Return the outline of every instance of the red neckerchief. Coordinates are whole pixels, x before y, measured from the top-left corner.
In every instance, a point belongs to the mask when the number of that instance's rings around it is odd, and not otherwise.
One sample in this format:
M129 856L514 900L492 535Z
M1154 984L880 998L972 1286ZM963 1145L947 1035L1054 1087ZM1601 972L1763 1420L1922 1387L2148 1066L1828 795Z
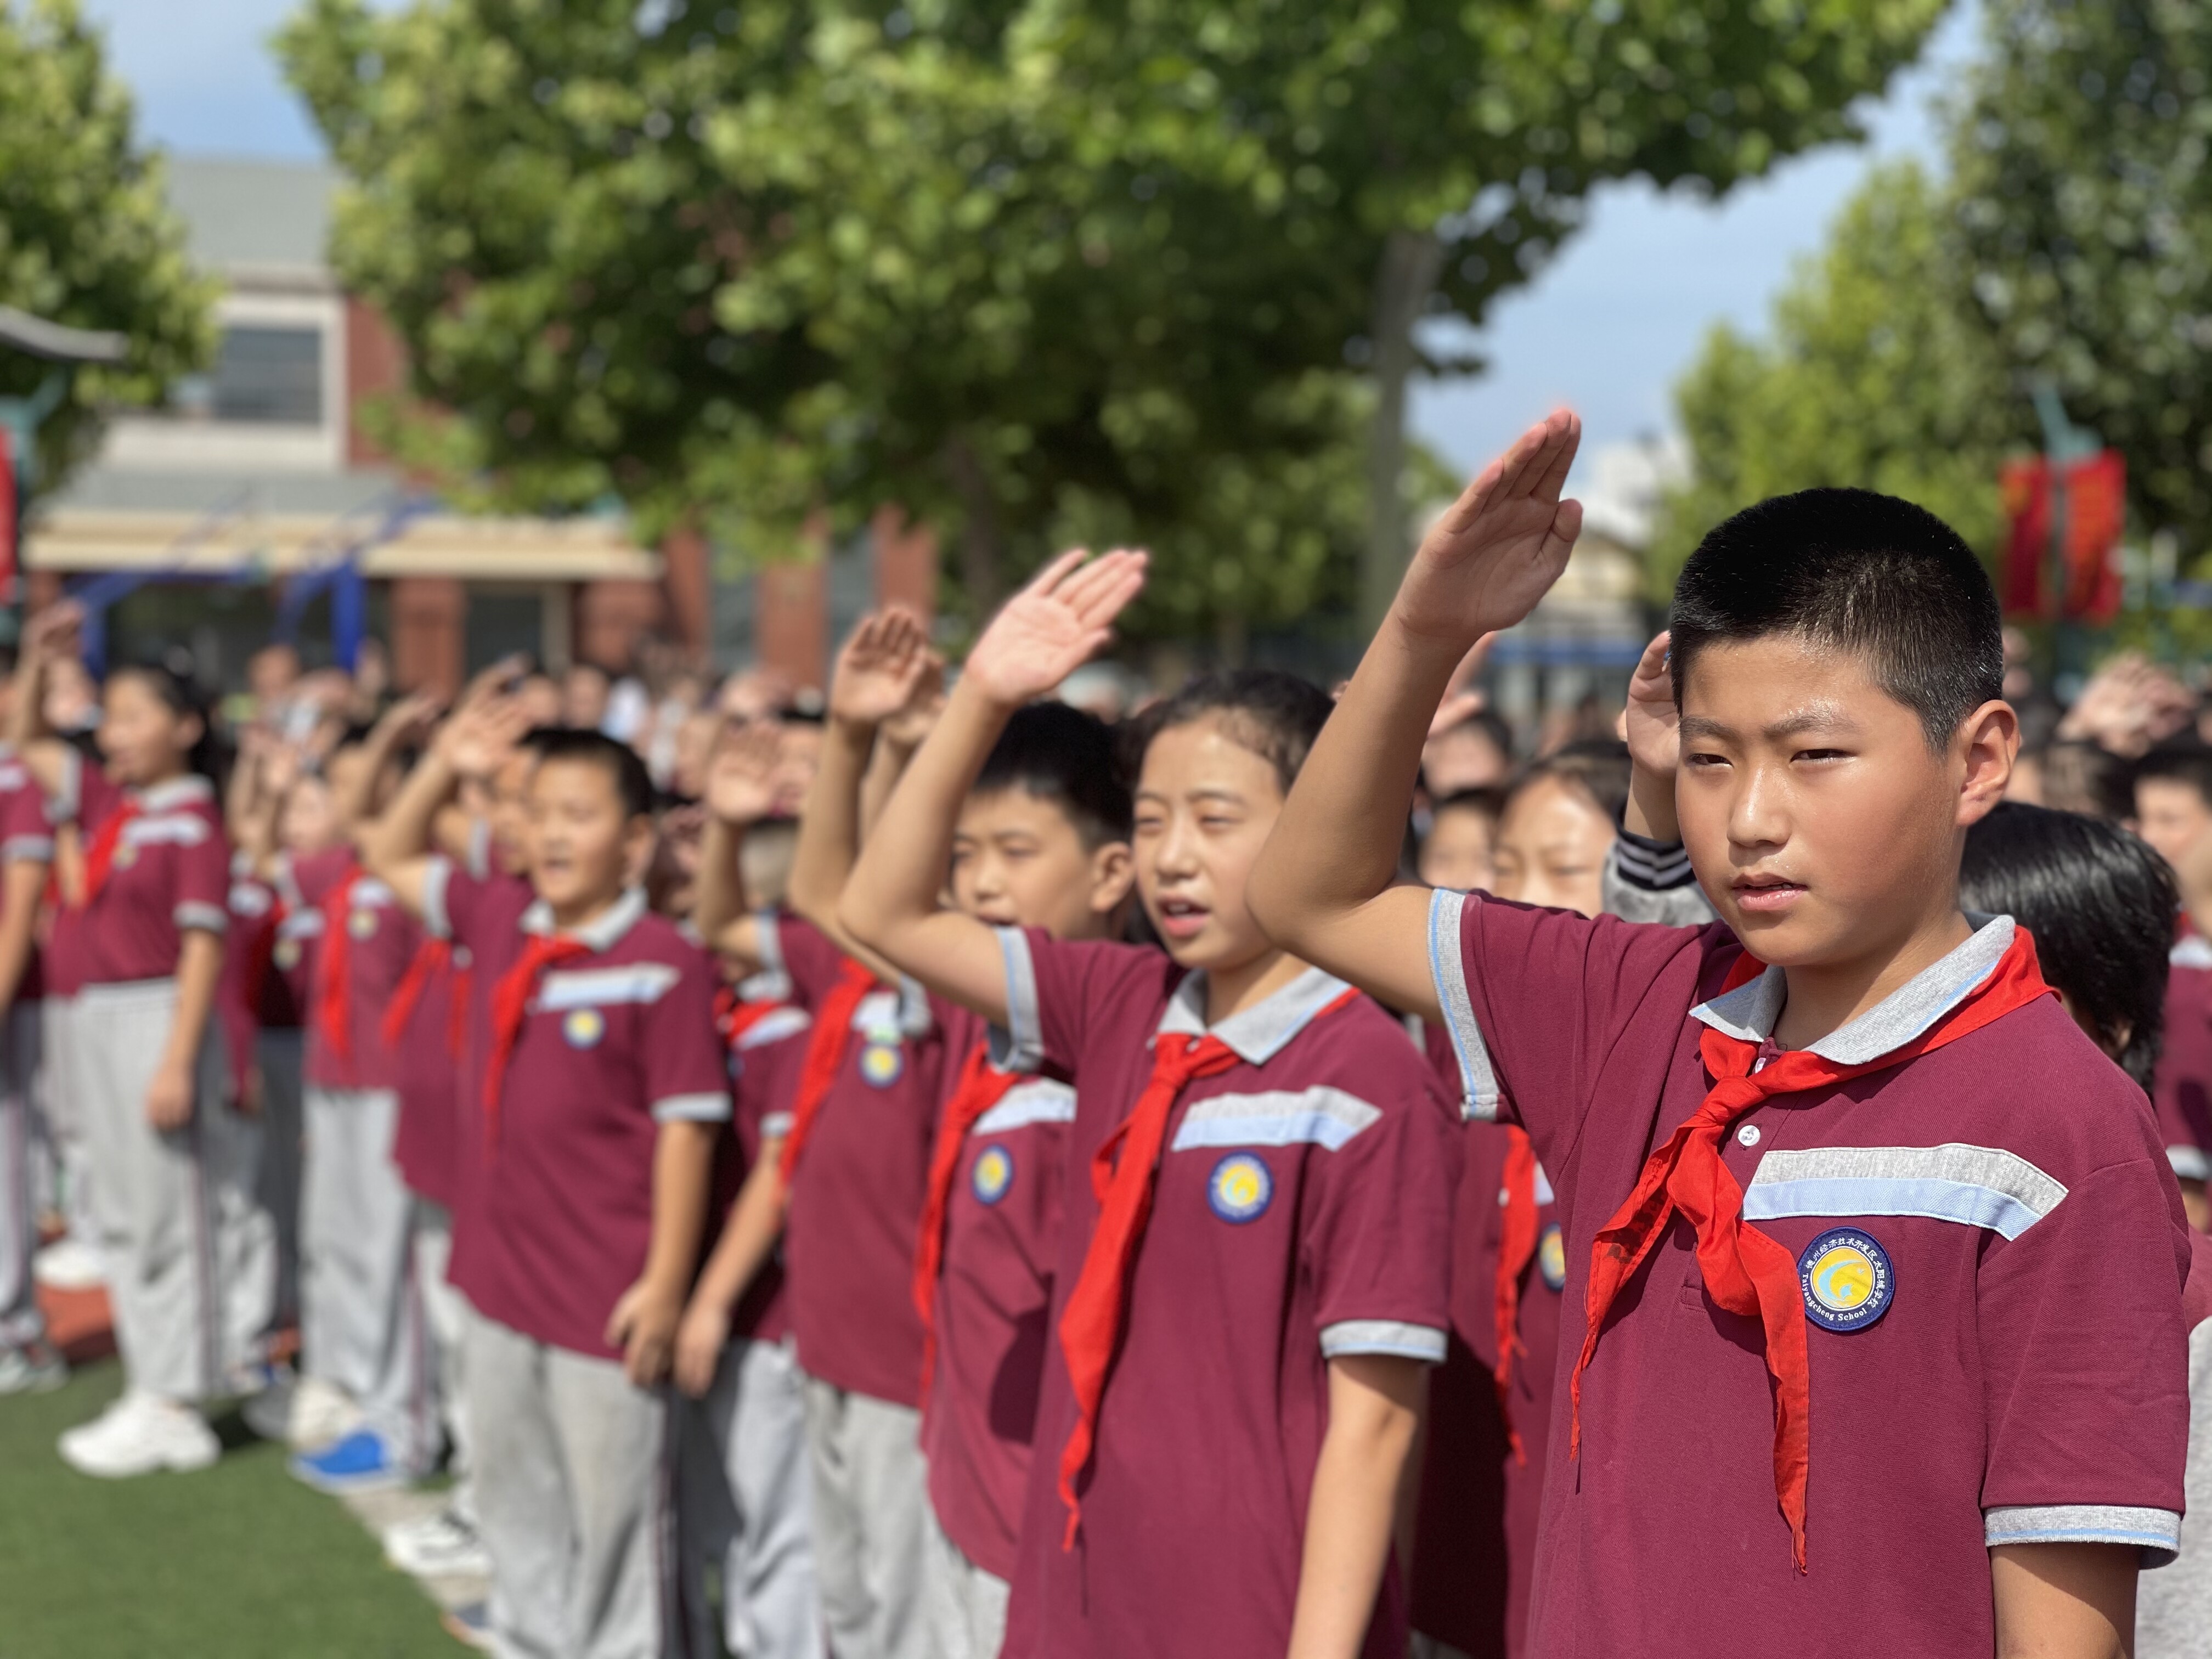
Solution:
M95 900L109 878L125 827L143 815L143 808L135 796L126 793L94 833L87 849L84 867L84 893L79 908L88 908Z
M317 965L319 977L319 995L315 1015L317 1026L325 1045L342 1060L351 1060L349 1006L351 993L350 930L351 896L364 874L357 866L353 867L325 894L319 907L324 921L323 939Z
M941 1271L949 1198L964 1143L975 1123L1025 1077L1023 1073L999 1070L989 1063L988 1043L978 1043L968 1056L957 1085L943 1109L933 1149L912 1287L913 1300L924 1328L921 1398L926 1402L933 1378L937 1342L934 1305L938 1280Z
M874 974L860 963L847 958L817 1011L793 1103L792 1125L784 1142L780 1162L781 1174L787 1185L792 1180L799 1158L826 1097L837 1078L848 1048L852 1021L860 1004L876 983Z
M434 975L451 963L452 946L447 939L425 936L394 990L381 1021L381 1034L388 1048L399 1048L405 1029Z
M1500 1413L1511 1450L1517 1462L1526 1465L1525 1448L1511 1420L1509 1401L1513 1358L1516 1351L1526 1352L1516 1329L1521 1276L1534 1256L1538 1239L1537 1159L1528 1134L1518 1127L1509 1127L1501 1190L1503 1212L1500 1246L1495 1280L1495 1332L1498 1354L1493 1374Z
M1957 1006L1912 1041L1870 1062L1844 1066L1804 1050L1788 1050L1753 1073L1760 1045L1708 1027L1700 1035L1700 1053L1713 1085L1699 1109L1647 1158L1633 1192L1595 1239L1587 1302L1587 1334L1570 1382L1574 1410L1570 1455L1579 1456L1579 1389L1613 1301L1664 1235L1678 1211L1695 1226L1698 1265L1708 1295L1728 1311L1759 1319L1765 1330L1766 1364L1775 1384L1774 1467L1777 1497L1791 1530L1793 1557L1801 1572L1806 1569L1806 1491L1809 1462L1809 1377L1802 1288L1795 1257L1784 1246L1741 1218L1743 1190L1720 1158L1718 1146L1733 1120L1775 1096L1813 1091L1903 1064L1968 1035L2048 993L2029 933L2022 927L1990 975ZM1732 966L1721 994L1748 982L1765 968L1747 952Z
M1062 1548L1073 1549L1081 1516L1074 1483L1090 1458L1109 1368L1125 1322L1128 1279L1149 1218L1159 1158L1174 1105L1190 1082L1224 1073L1239 1063L1239 1056L1215 1035L1199 1037L1160 1032L1154 1040L1154 1071L1127 1116L1101 1144L1092 1158L1091 1181L1101 1210L1058 1329L1077 1407L1077 1420L1061 1450L1058 1492L1069 1513ZM1316 1021L1350 1004L1358 993L1349 988L1315 1014Z
M718 988L715 997L715 1024L727 1049L737 1051L744 1035L770 1015L793 1006L777 998L740 999L731 988Z
M528 1004L544 971L551 966L592 953L580 939L548 933L530 935L520 955L496 982L493 989L491 1046L486 1062L483 1099L488 1151L495 1145L506 1070L527 1015Z

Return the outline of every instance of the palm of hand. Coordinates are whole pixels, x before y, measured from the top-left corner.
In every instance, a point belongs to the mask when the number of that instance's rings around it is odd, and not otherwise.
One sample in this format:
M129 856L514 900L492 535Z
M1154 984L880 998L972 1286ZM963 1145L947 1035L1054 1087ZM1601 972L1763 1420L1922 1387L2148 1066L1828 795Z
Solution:
M1622 733L1636 764L1655 773L1673 773L1680 764L1680 713L1674 701L1668 655L1671 635L1663 632L1647 646L1631 681L1623 717Z
M905 709L922 664L910 657L902 660L886 654L872 653L849 658L840 665L832 687L831 710L839 719L859 724L880 725Z
M1398 603L1401 617L1415 632L1471 641L1484 633L1510 626L1528 615L1563 571L1582 523L1581 505L1559 495L1579 444L1580 421L1563 411L1529 428L1506 453L1485 469L1429 531L1409 570Z
M993 694L1010 701L1024 701L1051 690L1089 658L1094 632L1073 608L1050 593L1024 592L1008 603L982 635L967 660L964 672Z
M751 823L769 816L776 798L773 769L748 751L729 750L715 757L710 768L707 785L707 805L714 815L726 822Z

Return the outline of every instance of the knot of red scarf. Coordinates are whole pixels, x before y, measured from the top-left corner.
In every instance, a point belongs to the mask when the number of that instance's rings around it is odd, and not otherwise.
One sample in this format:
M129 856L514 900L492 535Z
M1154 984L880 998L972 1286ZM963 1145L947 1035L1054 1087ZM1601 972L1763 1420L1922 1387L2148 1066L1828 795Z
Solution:
M1806 1569L1806 1496L1809 1464L1809 1376L1802 1294L1795 1256L1771 1237L1741 1220L1742 1188L1722 1160L1718 1146L1735 1118L1775 1096L1811 1091L1903 1064L1968 1035L2047 993L2030 934L2020 928L1994 969L1966 998L1921 1035L1872 1061L1845 1066L1802 1049L1784 1052L1754 1073L1759 1045L1709 1027L1700 1035L1700 1054L1714 1085L1698 1109L1648 1158L1632 1194L1596 1237L1592 1251L1585 1340L1571 1377L1571 1455L1579 1455L1581 1386L1613 1301L1662 1238L1678 1212L1694 1226L1698 1266L1708 1295L1725 1310L1761 1321L1766 1364L1775 1388L1773 1463L1778 1504L1791 1529L1793 1557L1801 1572ZM1731 969L1723 993L1747 982L1764 969L1747 953Z
M380 1030L386 1046L398 1048L405 1030L434 976L447 968L453 958L450 942L435 937L425 937L394 990L382 1018Z
M349 1007L351 995L350 922L353 895L364 876L357 867L347 872L325 896L319 907L325 926L319 959L319 994L316 1012L317 1030L331 1053L344 1061L351 1059Z
M1517 1333L1520 1279L1534 1256L1538 1238L1539 1206L1536 1194L1537 1158L1526 1131L1510 1127L1501 1185L1502 1227L1494 1295L1498 1358L1492 1373L1500 1413L1511 1452L1518 1462L1526 1465L1526 1451L1509 1410L1510 1385L1515 1353L1527 1352Z
M135 797L125 795L94 834L88 846L84 860L83 892L76 908L88 908L96 899L110 877L127 826L143 815L142 807Z
M873 974L861 963L848 958L815 1014L815 1022L793 1101L792 1124L781 1150L780 1168L787 1184L792 1180L802 1150L814 1126L823 1103L837 1077L849 1046L853 1020L860 1005L876 983Z
M551 934L529 935L521 953L493 987L491 1047L486 1059L483 1101L488 1151L495 1146L505 1074L527 1015L528 1005L544 973L551 966L589 954L591 949L580 939Z
M964 1143L975 1123L1025 1077L1023 1073L1000 1070L989 1063L988 1044L979 1044L969 1054L955 1090L944 1108L933 1144L911 1293L925 1333L921 1395L926 1403L933 1378L937 1340L933 1306L940 1273L951 1191Z

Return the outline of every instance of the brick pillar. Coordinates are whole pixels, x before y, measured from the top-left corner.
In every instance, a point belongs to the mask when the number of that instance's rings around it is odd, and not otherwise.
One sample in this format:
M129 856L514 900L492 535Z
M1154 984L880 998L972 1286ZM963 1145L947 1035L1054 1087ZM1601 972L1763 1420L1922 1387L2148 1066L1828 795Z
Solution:
M574 660L592 663L618 675L633 667L640 637L661 626L665 609L661 584L647 580L610 579L584 583L578 592L573 648Z
M364 398L390 398L405 392L407 374L404 349L397 334L378 311L361 300L349 297L344 301L347 463L356 466L377 464L388 458L362 431L356 413Z
M757 574L756 657L761 666L787 679L796 688L823 689L826 678L828 631L826 568L821 557L808 562L770 564Z
M711 556L706 538L695 526L684 526L671 531L663 541L664 579L668 613L675 638L688 655L704 659L711 648L713 605Z
M392 672L396 686L404 691L422 690L447 699L458 694L465 678L466 594L460 580L442 577L407 577L392 580L390 595Z
M904 509L892 503L878 507L871 524L875 555L876 598L878 605L901 604L919 613L926 625L933 623L937 608L939 546L935 532L926 525L911 523Z

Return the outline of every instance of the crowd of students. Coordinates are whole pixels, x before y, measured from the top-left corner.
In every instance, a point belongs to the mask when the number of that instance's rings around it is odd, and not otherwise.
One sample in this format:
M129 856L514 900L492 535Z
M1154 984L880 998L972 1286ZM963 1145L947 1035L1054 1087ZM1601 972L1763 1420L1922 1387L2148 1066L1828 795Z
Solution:
M987 623L952 681L917 619L887 609L843 643L823 708L761 699L635 720L501 663L456 700L252 722L222 783L210 714L169 668L116 669L86 737L53 719L78 671L68 608L34 619L6 693L13 747L0 768L0 997L8 1009L0 1200L0 1393L59 1383L32 1293L33 1247L107 1285L126 1388L58 1449L88 1476L195 1470L220 1455L207 1413L232 1401L334 1493L453 1475L445 1510L386 1540L411 1571L488 1573L492 1595L455 1632L515 1659L817 1659L1704 1654L2118 1655L2140 1633L2146 1655L2212 1644L2212 1559L2182 1516L2212 1456L2191 1455L2191 1351L2210 1400L2204 1194L2212 1109L2212 750L2166 726L2131 757L2133 799L2106 817L2030 804L2058 768L2023 769L1995 598L1973 555L1928 514L1865 491L1815 490L1748 509L1706 538L1635 678L1617 737L1571 741L1526 765L1464 678L1482 638L1519 620L1560 572L1580 519L1561 491L1580 428L1555 415L1486 471L1425 538L1388 620L1340 696L1272 671L1206 674L1113 725L1060 699L1146 580L1141 552L1064 556Z

